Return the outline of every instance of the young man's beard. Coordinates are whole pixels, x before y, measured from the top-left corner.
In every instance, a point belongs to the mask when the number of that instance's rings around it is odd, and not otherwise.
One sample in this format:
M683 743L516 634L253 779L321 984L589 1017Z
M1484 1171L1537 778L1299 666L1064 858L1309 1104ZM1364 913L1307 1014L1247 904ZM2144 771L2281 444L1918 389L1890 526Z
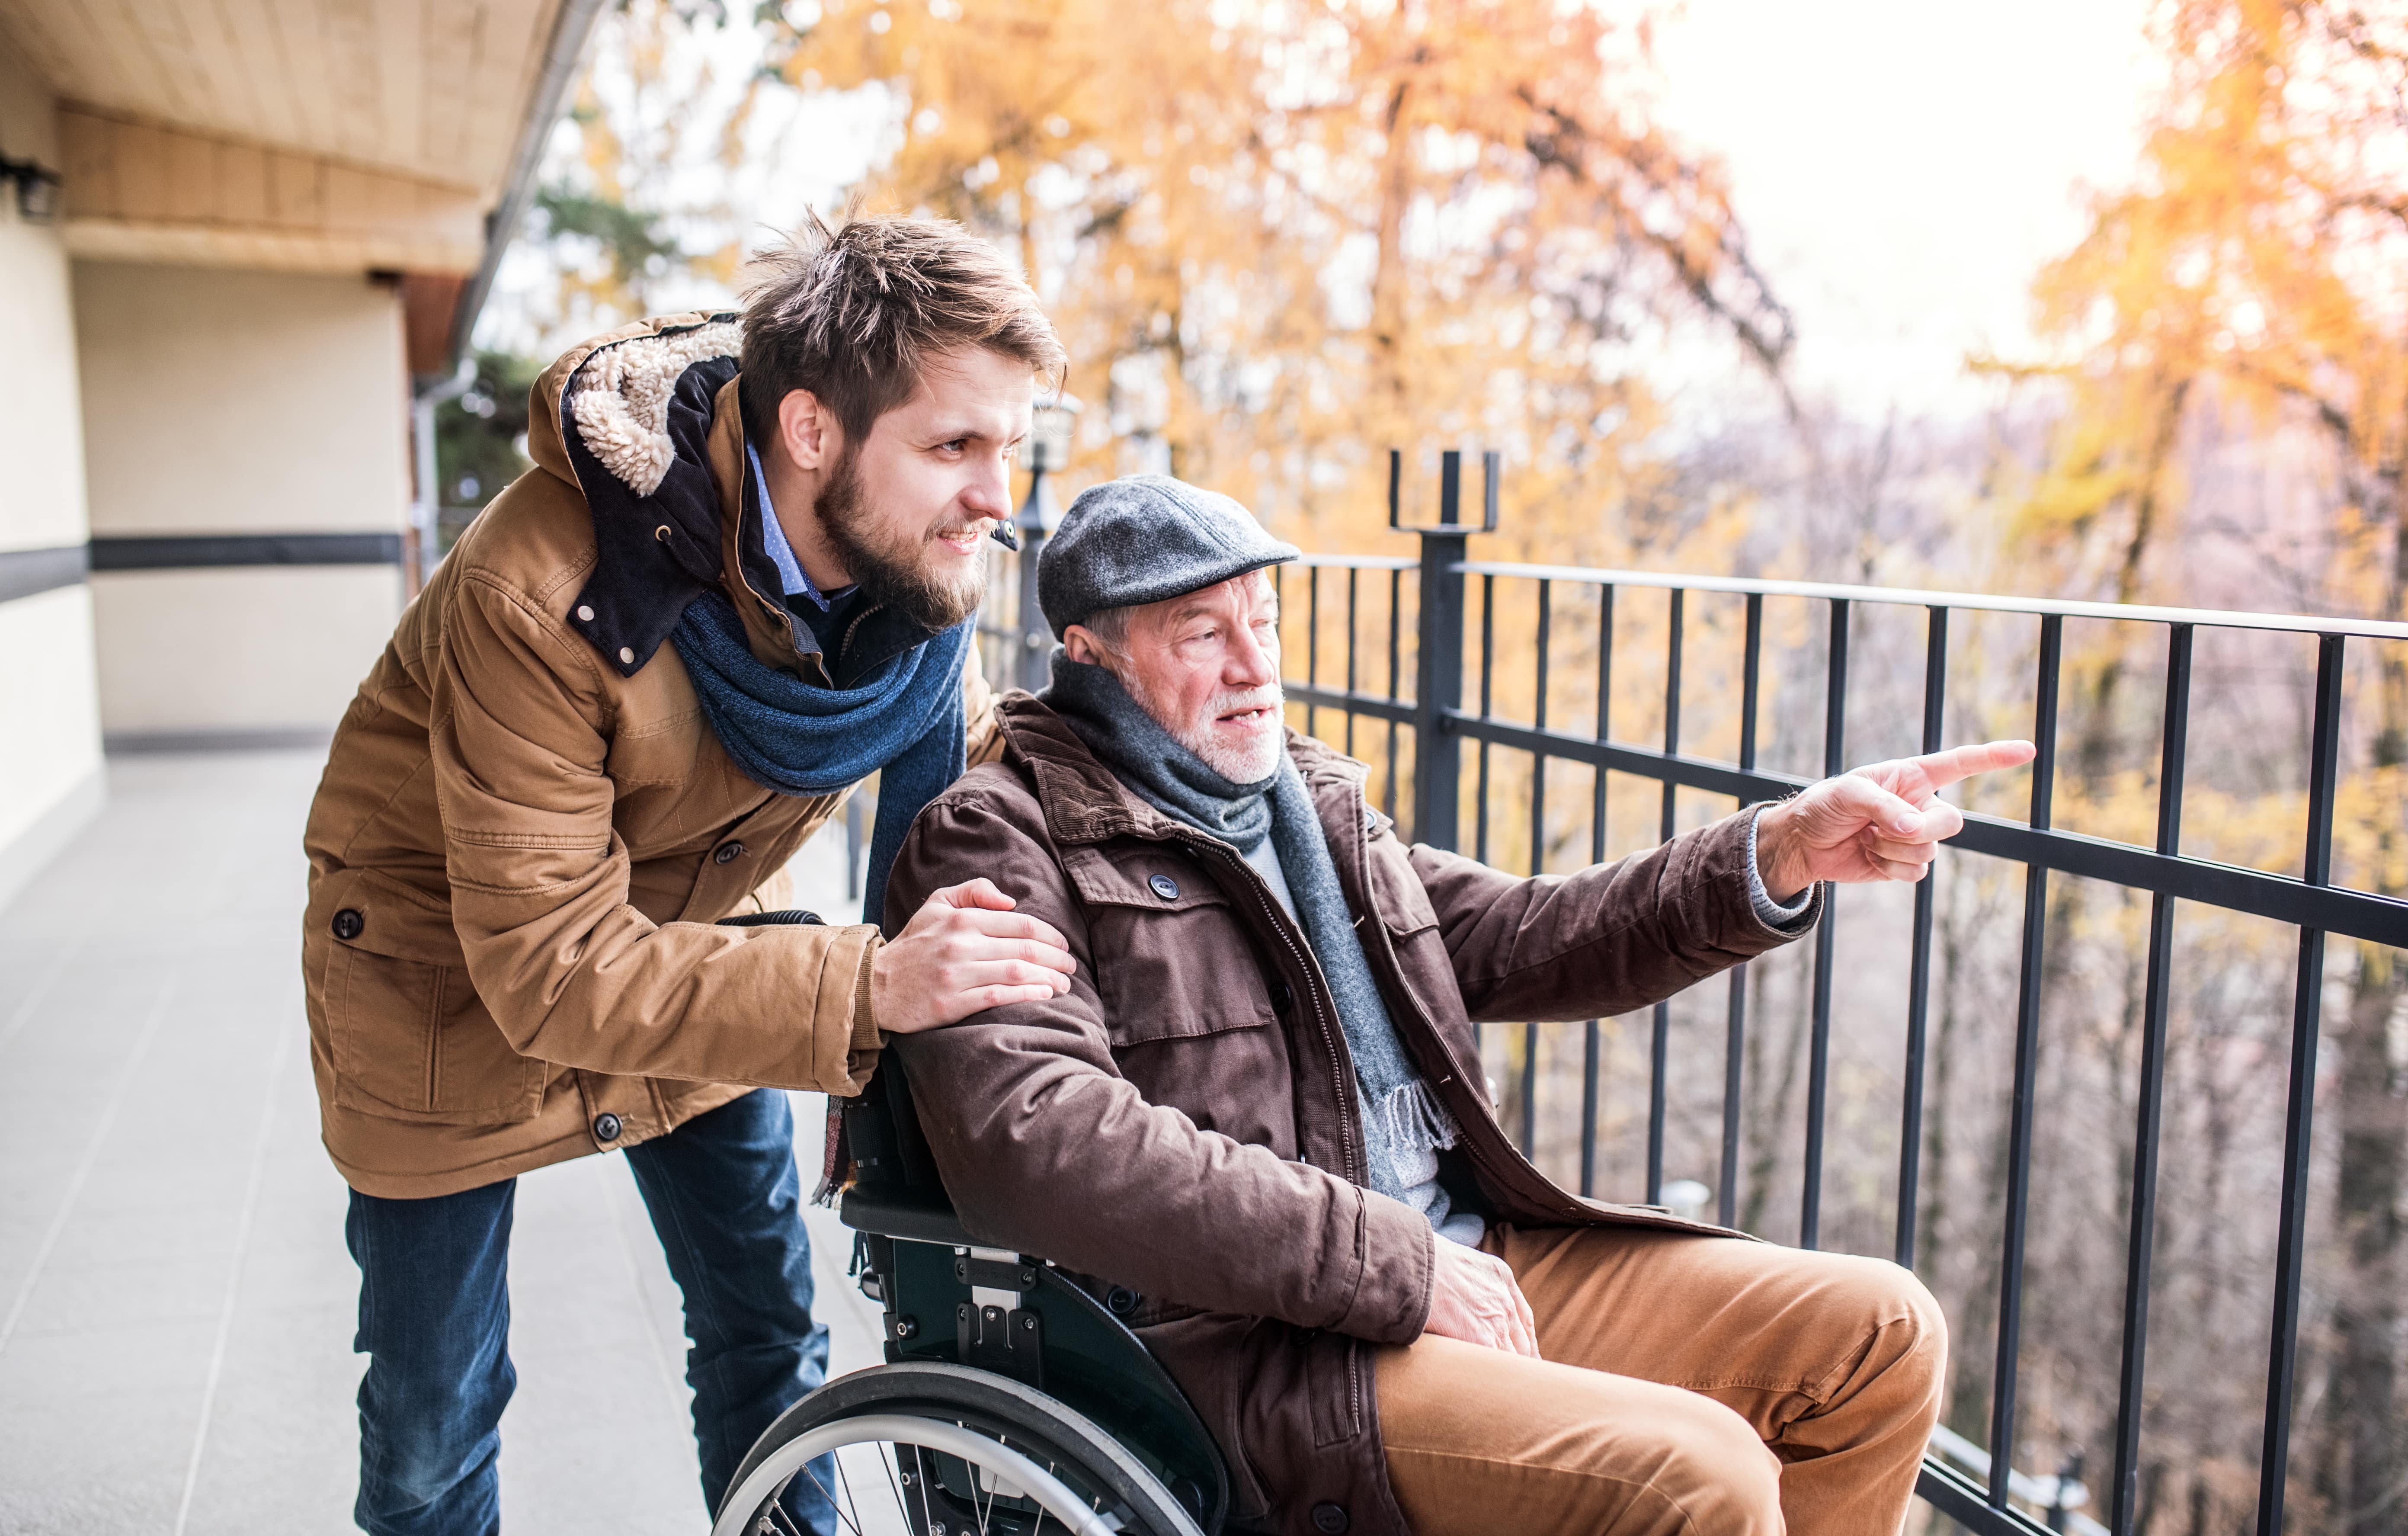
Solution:
M917 535L891 533L864 504L856 453L848 452L814 504L821 527L870 604L896 610L921 626L933 631L950 628L968 617L983 597L987 560L976 557L960 578L948 581L931 569L928 552L936 528L922 529Z

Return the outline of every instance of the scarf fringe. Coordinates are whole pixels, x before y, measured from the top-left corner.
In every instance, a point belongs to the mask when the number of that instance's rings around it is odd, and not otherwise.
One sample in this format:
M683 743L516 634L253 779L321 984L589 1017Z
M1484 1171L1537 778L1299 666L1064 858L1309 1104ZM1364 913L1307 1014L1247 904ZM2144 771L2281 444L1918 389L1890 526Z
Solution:
M1400 1150L1448 1150L1455 1147L1459 1133L1457 1126L1426 1082L1417 1078L1395 1088L1376 1107L1393 1146Z

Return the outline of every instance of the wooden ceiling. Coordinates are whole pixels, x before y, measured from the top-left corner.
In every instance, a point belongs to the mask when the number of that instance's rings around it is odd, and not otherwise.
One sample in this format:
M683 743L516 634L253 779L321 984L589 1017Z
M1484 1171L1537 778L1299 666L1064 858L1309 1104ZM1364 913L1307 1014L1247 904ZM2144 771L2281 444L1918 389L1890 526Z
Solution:
M86 113L313 157L458 189L488 203L497 194L554 20L558 0L0 0L0 30L63 103Z
M320 272L467 274L486 257L485 216L502 197L531 110L552 111L559 76L538 105L548 50L562 26L563 0L0 0L0 45L49 90L64 171L63 237L70 252L89 259ZM565 0L583 22L594 13L586 0Z

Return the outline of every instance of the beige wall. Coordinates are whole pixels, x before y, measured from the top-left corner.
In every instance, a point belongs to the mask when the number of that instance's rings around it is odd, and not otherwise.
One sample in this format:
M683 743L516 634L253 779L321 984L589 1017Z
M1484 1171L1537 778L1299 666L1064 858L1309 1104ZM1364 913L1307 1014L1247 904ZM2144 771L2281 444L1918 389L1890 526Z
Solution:
M389 567L234 567L230 568L102 573L92 581L98 632L101 711L111 736L274 733L332 728L389 637L399 605L399 572Z
M70 840L99 803L102 783L90 593L75 584L0 602L0 906ZM12 185L0 181L0 553L81 545L87 537L85 480L68 265L56 229L21 222ZM0 151L56 169L60 158L50 98L0 37Z
M399 300L393 291L366 279L81 262L74 264L76 326L79 344L93 529L99 535L399 530L405 524L409 493L407 377Z
M74 277L93 526L95 536L398 532L405 526L408 491L406 369L398 299L389 289L361 279L77 262ZM396 567L287 567L102 573L94 576L102 720L111 736L330 729L390 633L402 603Z

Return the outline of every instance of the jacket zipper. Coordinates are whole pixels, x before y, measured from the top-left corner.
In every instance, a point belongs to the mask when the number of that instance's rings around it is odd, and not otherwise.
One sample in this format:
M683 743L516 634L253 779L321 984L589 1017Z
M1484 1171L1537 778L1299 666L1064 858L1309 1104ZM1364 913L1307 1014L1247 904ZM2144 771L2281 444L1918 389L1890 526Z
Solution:
M1398 993L1407 998L1423 1031L1447 1055L1444 1041L1426 1005L1404 977L1394 955L1393 940L1378 910L1368 871L1368 838L1362 830L1368 806L1357 784L1350 790L1351 808L1359 813L1351 818L1349 835L1359 884L1363 892L1368 916L1379 923L1381 943ZM1452 1110L1463 1133L1465 1149L1501 1184L1509 1181L1528 1187L1521 1176L1525 1169L1536 1172L1516 1151L1511 1160L1500 1165L1483 1143L1482 1132L1489 1123L1485 1113L1468 1117ZM1575 1203L1558 1204L1549 1199L1533 1202L1549 1205L1568 1214L1585 1214L1587 1209ZM1468 1076L1457 1063L1450 1077L1468 1083ZM1552 1193L1554 1185L1541 1175L1540 1185Z

